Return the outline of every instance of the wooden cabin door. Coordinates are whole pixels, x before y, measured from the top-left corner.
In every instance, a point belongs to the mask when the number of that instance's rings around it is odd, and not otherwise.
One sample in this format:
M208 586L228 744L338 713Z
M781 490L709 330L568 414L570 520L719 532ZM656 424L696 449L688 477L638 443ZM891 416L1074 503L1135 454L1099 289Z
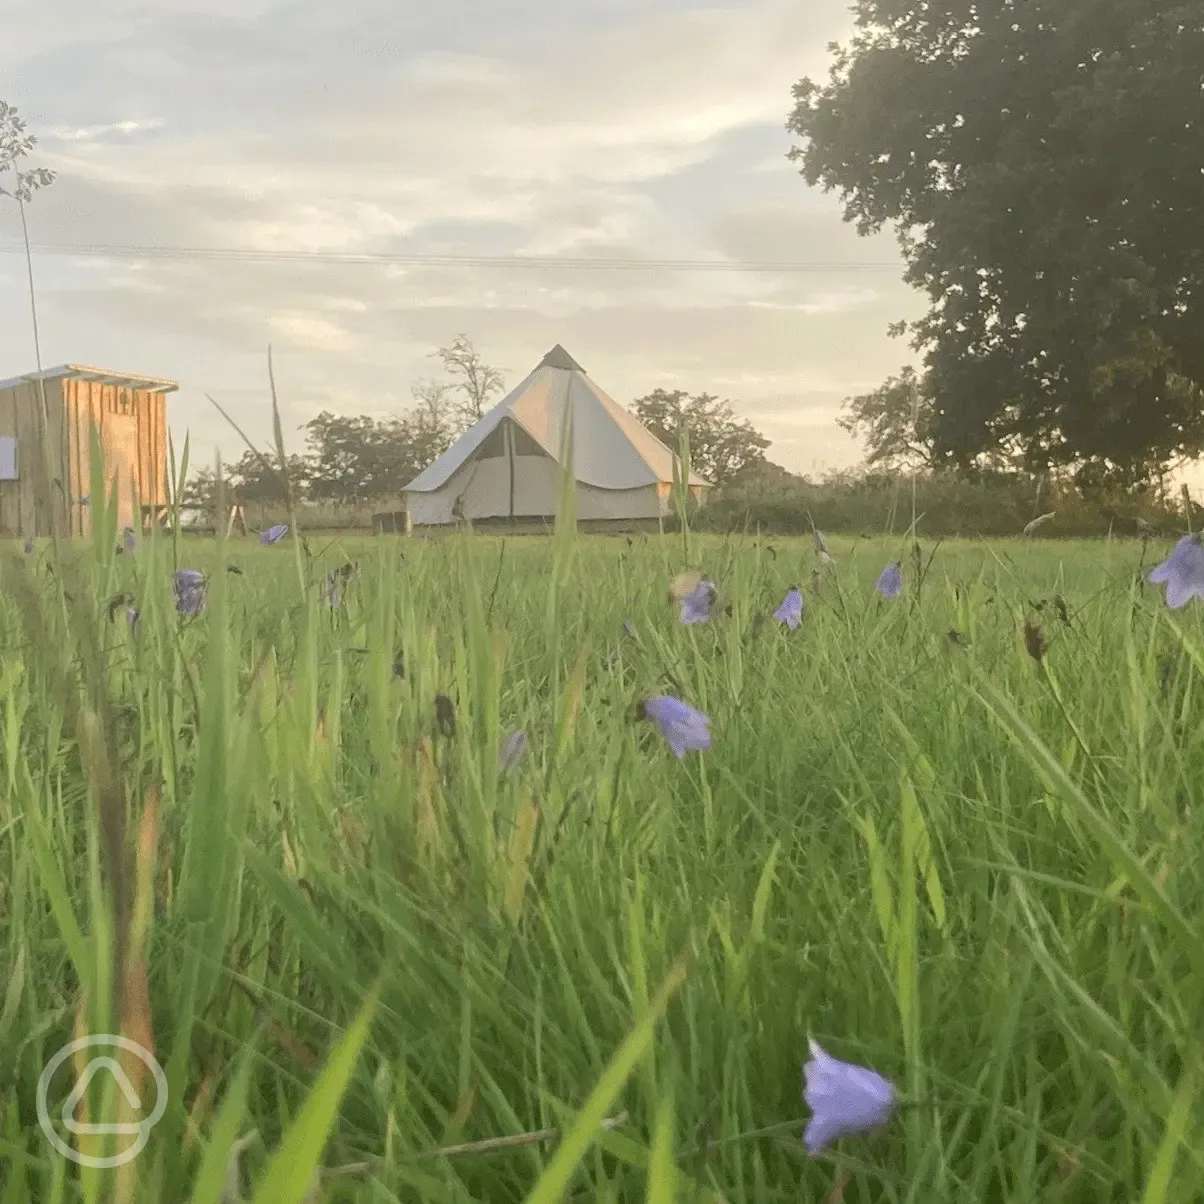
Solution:
M103 431L104 469L107 488L111 489L116 477L117 501L117 530L128 526L138 530L139 525L134 518L134 490L133 483L137 478L138 454L138 437L136 416L132 411L127 413L108 413L104 414Z
M140 528L140 516L136 517L137 489L142 486L139 450L139 424L136 391L122 386L86 380L64 381L68 469L71 509L70 531L75 536L87 536L91 529L94 506L98 510L104 498L90 498L92 489L90 462L91 432L95 424L100 443L106 494L116 488L117 527ZM89 498L88 504L80 504L84 496Z

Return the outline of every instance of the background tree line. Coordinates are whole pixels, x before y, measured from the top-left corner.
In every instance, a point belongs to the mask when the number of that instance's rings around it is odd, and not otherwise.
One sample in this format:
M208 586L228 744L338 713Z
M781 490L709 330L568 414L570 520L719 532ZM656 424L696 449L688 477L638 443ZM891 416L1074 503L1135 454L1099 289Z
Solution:
M306 501L338 507L355 507L397 497L405 486L496 403L506 388L502 371L486 363L467 336L462 334L434 353L444 369L443 379L422 379L412 387L413 407L403 414L379 418L366 415L338 415L325 410L304 425L306 452L290 456L287 469L294 487ZM631 411L661 440L676 450L684 433L688 433L692 467L717 486L729 483L763 461L769 441L736 415L733 403L711 394L658 389L632 402ZM266 462L250 450L224 472L232 500L263 510L286 502L284 484L273 456ZM214 469L201 467L190 478L183 500L187 505L211 508L217 496Z

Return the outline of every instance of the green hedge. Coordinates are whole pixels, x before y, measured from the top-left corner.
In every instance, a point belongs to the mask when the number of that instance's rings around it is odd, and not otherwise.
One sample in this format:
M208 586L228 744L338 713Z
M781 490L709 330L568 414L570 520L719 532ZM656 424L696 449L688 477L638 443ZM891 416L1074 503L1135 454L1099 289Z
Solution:
M1087 493L1065 485L1039 487L1036 481L988 479L974 482L945 476L927 476L914 480L914 505L920 533L933 537L1014 536L1035 516L1053 511L1056 516L1040 527L1042 537L1136 536L1146 529L1162 535L1183 531L1185 523L1181 496L1159 496L1154 490ZM800 480L748 486L721 492L711 503L690 515L691 526L699 530L730 531L748 528L781 535L806 533L813 523L822 530L867 536L908 530L913 516L913 478L845 475L817 483Z
M1183 532L1185 522L1180 495L1160 497L1155 490L1090 494L1066 485L1038 486L1037 481L999 478L970 481L942 475L915 479L915 502L919 533L934 537L1015 536L1034 516L1054 510L1056 516L1039 529L1043 538L1139 535L1139 519L1160 536ZM820 530L867 536L906 531L912 520L912 477L844 474L813 483L801 478L774 478L725 489L706 506L691 510L690 526L701 531L731 532L746 528L781 535L807 533L813 521ZM383 499L356 507L305 506L299 518L308 530L370 531L372 513L404 504L395 499ZM281 506L246 506L247 524L258 529L288 519ZM669 518L665 526L675 528L676 518Z

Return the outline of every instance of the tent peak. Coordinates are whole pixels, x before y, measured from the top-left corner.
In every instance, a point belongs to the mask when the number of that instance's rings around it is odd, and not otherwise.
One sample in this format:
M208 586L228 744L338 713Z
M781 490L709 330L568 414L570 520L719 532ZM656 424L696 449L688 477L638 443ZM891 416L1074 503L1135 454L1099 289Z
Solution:
M539 367L551 367L564 370L584 372L584 370L558 342L541 360Z

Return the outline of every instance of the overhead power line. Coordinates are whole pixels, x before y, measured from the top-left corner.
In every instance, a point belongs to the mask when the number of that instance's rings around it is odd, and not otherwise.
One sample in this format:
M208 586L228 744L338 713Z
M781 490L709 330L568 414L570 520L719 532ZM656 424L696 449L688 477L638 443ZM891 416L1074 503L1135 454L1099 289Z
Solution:
M865 272L903 272L899 263L810 261L781 263L699 259L642 259L499 255L455 255L327 252L321 251L271 251L242 248L182 247L145 245L37 244L30 246L34 254L89 259L137 259L226 261L242 263L300 263L395 266L526 268L561 270L644 270L694 272L768 272L772 273ZM0 244L0 254L24 254L22 244Z

